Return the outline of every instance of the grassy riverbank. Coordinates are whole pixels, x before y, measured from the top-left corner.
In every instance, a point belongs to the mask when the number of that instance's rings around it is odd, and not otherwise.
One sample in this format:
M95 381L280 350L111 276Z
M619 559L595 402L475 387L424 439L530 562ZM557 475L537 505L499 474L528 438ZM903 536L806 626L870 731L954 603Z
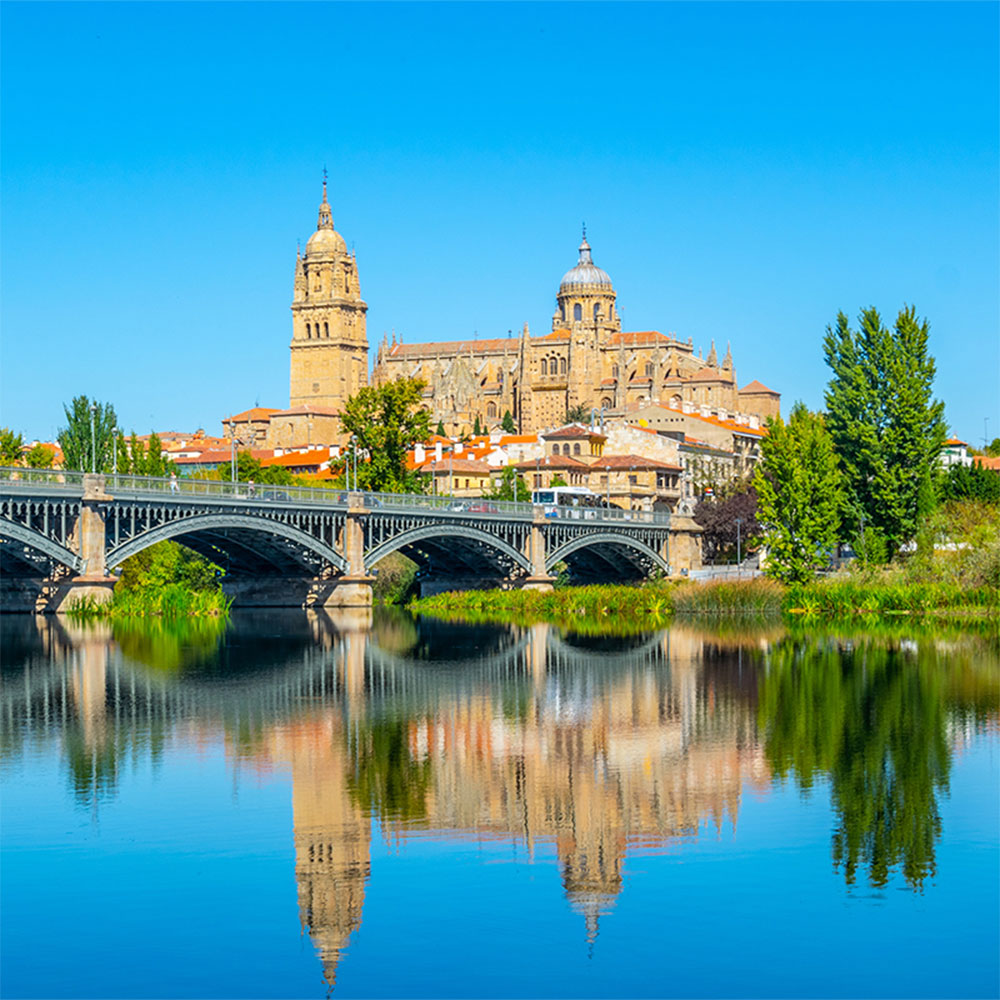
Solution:
M543 621L590 630L638 630L657 626L669 616L749 617L771 620L785 615L863 619L890 616L1000 618L1000 590L992 585L965 589L949 583L913 582L894 578L888 571L879 578L834 577L791 588L765 578L707 583L655 581L639 585L598 585L560 588L548 593L518 590L471 591L436 595L411 602L409 608L417 613L469 621L505 621L521 624Z
M149 617L170 618L193 617L220 617L228 614L231 602L220 590L194 590L182 584L169 584L159 588L120 589L116 587L110 602L100 603L92 599L83 599L75 603L68 611L71 616L91 618L122 618Z

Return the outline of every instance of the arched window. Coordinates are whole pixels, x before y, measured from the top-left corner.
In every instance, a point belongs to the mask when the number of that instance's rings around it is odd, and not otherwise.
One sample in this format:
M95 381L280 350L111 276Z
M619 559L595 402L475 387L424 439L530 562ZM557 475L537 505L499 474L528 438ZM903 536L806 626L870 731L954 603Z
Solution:
M329 336L329 329L328 322L324 322L324 336L328 338Z
M344 289L345 293L349 293L350 290L349 285L349 277L347 273L345 273L344 280Z
M560 303L560 312L561 319L564 323L566 319L566 314L565 303Z
M558 444L553 444L551 454L558 457L560 450Z
M312 337L312 330L311 325L312 324L308 323L306 324L307 330L307 339L311 339Z
M679 409L681 408L682 402L681 396L679 394L675 394L675 395L671 397L670 403L671 407Z
M574 305L574 321L582 321L582 306L579 302Z
M651 377L654 373L654 367L651 362L647 362L645 366L645 375Z
M547 360L543 358L541 361L541 365L540 369L543 376L548 374L548 364Z
M614 311L614 307L613 303L609 305L608 316L609 321L613 317Z
M601 407L607 409L612 409L612 403L611 398L605 397L601 399Z
M561 358L559 364L560 374L567 374L567 362L566 358Z
M600 310L600 305L596 302L593 307L593 317L596 321L598 319Z
M563 454L569 457L570 453L570 446L568 443L563 446Z
M489 402L487 405L487 416L494 419L497 415L497 409L495 403Z
M612 378L619 378L619 366L616 364L612 366Z
M574 444L573 449L573 455L581 455L581 445L579 442Z

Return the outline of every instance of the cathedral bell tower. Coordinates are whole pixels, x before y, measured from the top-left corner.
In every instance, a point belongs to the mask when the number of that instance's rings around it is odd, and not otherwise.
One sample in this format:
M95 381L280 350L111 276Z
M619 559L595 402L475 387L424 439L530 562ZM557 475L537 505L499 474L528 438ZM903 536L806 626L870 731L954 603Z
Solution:
M292 307L293 331L291 347L290 407L309 405L342 409L346 399L368 384L368 347L365 315L368 307L361 297L355 256L349 252L343 238L334 228L331 209L327 199L327 183L324 171L323 192L316 230L307 242L304 255L297 254Z
M616 294L609 275L593 263L590 246L584 229L582 241L578 249L579 256L577 264L563 276L557 296L557 306L552 322L552 330L590 331L601 343L609 335L621 330L621 324L615 308Z

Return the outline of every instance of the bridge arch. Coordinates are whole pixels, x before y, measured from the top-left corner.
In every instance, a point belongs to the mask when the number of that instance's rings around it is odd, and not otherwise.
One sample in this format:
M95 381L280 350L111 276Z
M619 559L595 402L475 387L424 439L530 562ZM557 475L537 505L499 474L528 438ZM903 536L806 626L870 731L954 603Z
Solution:
M78 555L59 543L46 537L37 531L4 518L0 522L0 537L18 542L52 559L76 572L83 572L83 561Z
M551 573L559 562L579 562L571 557L575 555L589 556L612 568L621 567L622 561L633 570L631 574L623 573L619 575L645 576L649 568L658 568L668 573L668 564L655 550L639 539L621 532L597 531L575 537L547 555L546 570Z
M326 544L293 526L268 518L236 513L211 513L182 518L159 525L109 550L106 561L109 568L113 568L152 545L165 540L181 540L182 536L202 535L206 542L201 545L191 544L194 539L183 542L211 559L211 553L205 551L207 547L224 552L229 541L235 550L254 551L247 542L255 535L269 535L304 549L343 572L347 571L347 562L341 554ZM308 573L316 569L305 564L302 559L286 553L285 563L293 561ZM220 537L219 533L227 530L243 533L247 540ZM265 555L260 556L262 562L272 561Z
M497 536L465 524L443 523L410 529L384 542L365 553L365 566L369 570L383 558L393 552L417 546L422 542L431 543L430 547L446 555L455 553L454 543L456 539L465 541L467 550L478 548L480 553L485 549L500 554L530 574L532 566L528 557ZM472 552L468 552L469 559L476 557Z

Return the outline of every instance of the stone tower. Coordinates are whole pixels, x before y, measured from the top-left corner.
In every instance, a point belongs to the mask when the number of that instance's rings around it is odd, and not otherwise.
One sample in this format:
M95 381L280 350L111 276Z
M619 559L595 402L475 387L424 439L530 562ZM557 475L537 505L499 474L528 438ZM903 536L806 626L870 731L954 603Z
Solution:
M324 177L317 229L307 242L304 256L297 254L292 309L294 329L291 344L290 408L307 404L340 409L349 397L368 384L368 347L365 315L368 307L361 297L355 256L349 252L342 236L335 230Z
M584 329L596 334L602 342L608 334L620 331L621 323L615 309L616 294L609 275L593 263L589 244L584 231L577 264L563 276L557 296L557 307L552 320L552 331Z

